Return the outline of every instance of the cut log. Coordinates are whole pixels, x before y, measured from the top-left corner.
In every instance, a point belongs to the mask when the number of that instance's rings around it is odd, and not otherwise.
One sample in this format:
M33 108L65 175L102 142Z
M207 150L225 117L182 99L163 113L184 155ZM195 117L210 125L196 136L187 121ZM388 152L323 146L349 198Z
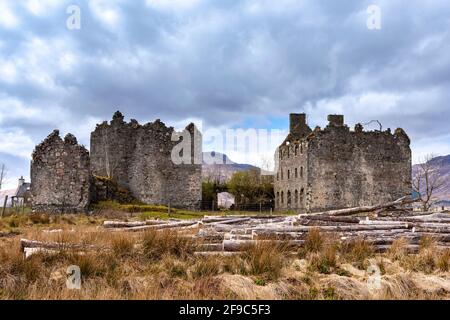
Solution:
M216 251L208 251L206 252L195 252L194 255L199 256L232 256L241 254L243 252L237 252L239 251L234 252Z
M185 222L180 222L170 223L158 225L147 225L131 227L119 228L112 228L109 230L116 232L136 232L148 230L153 230L174 229L181 229L187 227L196 227L199 225L198 221L187 221Z
M420 245L412 244L405 246L407 253L418 253L420 249ZM375 251L380 253L385 252L389 250L391 246L389 245L376 245L375 247L374 245ZM448 246L439 246L440 245L436 246L437 251L438 250L445 250L449 248Z
M310 216L306 216L302 218L309 220L316 220L329 222L346 223L356 223L356 224L360 222L360 219L356 217L337 216L319 215L316 216L314 215Z
M354 225L332 226L297 226L289 227L267 228L253 228L253 230L260 230L278 232L306 232L313 229L316 229L320 231L327 232L353 231L361 231L382 230L409 229L408 223L397 223L399 224L381 225Z
M383 217L377 218L377 220L386 221L400 221L422 223L420 222L427 223L435 223L450 224L450 215L448 219L444 218L432 218L406 217Z
M232 219L222 220L218 222L215 222L207 223L207 225L217 225L215 224L224 225L233 224L237 224L249 221L252 219L250 218L238 218L236 219Z
M302 214L298 216L300 217L315 216L319 215L340 216L350 215L355 214L367 212L371 212L382 209L392 207L392 206L410 204L419 201L413 199L409 196L405 196L394 201L383 204L372 206L363 206L343 209L326 211L325 212L321 212L306 214Z
M307 233L303 232L290 232L292 233L284 232L273 232L269 231L269 232L262 230L253 230L252 235L252 239L255 240L302 240L306 238Z
M214 230L200 229L197 234L196 237L207 241L213 241L217 240L218 241L222 241L224 238L224 233L220 233Z
M223 251L224 249L224 245L222 241L221 243L203 244L199 245L197 248L197 250L204 251Z
M253 240L253 236L250 234L239 234L225 233L224 238L224 240Z
M116 228L133 227L151 225L158 225L167 224L171 223L169 221L157 220L147 220L145 221L128 221L130 222L124 221L104 221L103 226L106 228Z
M23 251L25 259L26 259L35 254L39 253L54 254L58 253L58 251L53 249L49 249L37 247L25 247L27 248L23 248Z
M81 244L77 244L58 242L47 242L24 239L21 239L20 242L21 251L23 252L25 248L39 248L59 250L75 249L80 250L96 250L101 249L101 247L93 245Z
M237 227L235 226L224 224L215 224L213 225L205 225L206 228L211 228L211 230L215 230L217 232L229 232L235 228Z
M395 221L375 220L363 219L358 223L361 225L398 225L399 223L403 223L400 221ZM404 224L408 224L407 222L403 222Z
M415 227L413 228L414 232L431 233L437 233L450 234L450 229L448 228L444 228L426 227Z
M207 216L203 216L205 217L201 219L202 222L206 224L211 223L224 221L233 219L229 217L225 217Z
M273 243L271 242L280 243L285 243L291 246L300 246L304 244L304 240L279 241L281 240L257 240L259 241L251 240L224 240L223 243L223 247L224 251L241 251L249 247L249 246L253 246L259 243L268 242Z

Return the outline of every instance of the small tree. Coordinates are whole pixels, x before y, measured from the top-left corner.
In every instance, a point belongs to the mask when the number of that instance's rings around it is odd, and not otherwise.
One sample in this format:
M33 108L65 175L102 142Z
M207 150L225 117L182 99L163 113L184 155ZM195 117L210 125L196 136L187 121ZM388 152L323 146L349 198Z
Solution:
M435 194L436 190L443 186L444 180L440 174L439 169L431 160L434 158L434 154L428 154L418 166L417 172L413 178L413 188L420 196L422 204L422 211L428 211L432 205L436 202Z
M204 208L208 208L213 206L213 202L215 203L214 206L218 205L217 204L217 193L221 192L228 191L226 183L222 183L220 179L215 179L208 177L202 182L202 196L203 206Z
M273 188L273 177L261 175L260 170L253 170L243 171L234 173L231 179L227 184L229 192L235 196L236 202L238 205L253 204L261 204L269 202L273 199L274 195Z
M7 174L7 169L6 165L2 163L0 166L0 190L1 190Z

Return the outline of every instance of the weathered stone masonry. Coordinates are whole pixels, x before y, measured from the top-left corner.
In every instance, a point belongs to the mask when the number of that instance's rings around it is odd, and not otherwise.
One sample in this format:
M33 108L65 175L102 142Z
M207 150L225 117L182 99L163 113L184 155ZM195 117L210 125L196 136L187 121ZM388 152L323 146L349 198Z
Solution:
M171 141L174 131L174 127L167 127L159 120L141 126L136 120L132 120L128 123L124 122L122 113L117 112L110 123L104 122L96 127L95 131L91 135L91 166L93 174L101 176L110 176L120 185L127 187L138 200L147 203L163 204L178 207L195 209L199 208L201 200L201 158L194 163L194 157L201 157L201 133L191 124L185 129L190 133L191 141L191 156L187 162L182 164L174 164L171 159L171 153L174 147L180 141Z
M136 199L149 204L162 204L180 208L199 209L201 201L201 151L202 136L192 123L181 133L175 132L172 127L166 127L161 121L140 125L135 119L126 124L123 115L116 111L111 122L104 122L98 125L91 135L91 154L83 147L78 145L75 137L69 134L63 142L57 130L52 133L35 149L31 165L32 193L32 205L34 210L78 212L87 210L91 200L108 198L116 199L118 195L109 195L112 189L122 190L121 186L127 188ZM176 164L172 162L171 154L174 148L183 139L190 139L190 154L183 155L184 162ZM116 188L107 188L104 176L118 184ZM119 198L124 198L123 191ZM172 138L177 136L179 140Z
M377 204L394 200L411 192L411 158L410 141L403 129L396 129L393 135L390 130L365 132L361 124L357 124L353 132L346 126L342 115L332 115L328 117L329 123L324 129L316 128L313 132L306 123L306 114L290 114L290 133L278 149L278 170L275 181L276 208L280 210L292 209L301 212L315 212L325 210L356 206Z
M76 138L70 134L66 135L63 141L59 135L59 131L55 130L40 144L36 147L32 155L31 170L31 178L32 184L31 188L33 209L38 211L53 212L82 212L86 211L90 202L90 164L88 151L82 146L78 145Z

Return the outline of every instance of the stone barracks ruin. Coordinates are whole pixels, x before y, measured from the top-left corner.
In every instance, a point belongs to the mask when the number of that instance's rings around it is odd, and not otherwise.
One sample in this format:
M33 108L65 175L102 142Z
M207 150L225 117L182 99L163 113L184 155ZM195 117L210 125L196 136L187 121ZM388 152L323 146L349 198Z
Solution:
M380 204L394 200L411 193L411 156L410 141L406 133L400 128L391 133L390 128L385 131L378 130L366 132L361 124L357 124L352 132L344 122L344 117L340 115L328 115L329 124L323 129L317 127L313 130L306 124L306 114L290 114L290 132L282 144L278 148L275 156L278 163L274 186L275 198L275 207L279 210L291 210L303 213L323 211L351 207Z
M200 133L191 122L183 132L175 132L174 128L166 126L159 120L141 126L135 119L127 123L120 112L116 112L111 122L104 122L98 125L91 134L90 153L83 146L79 145L75 137L69 133L63 140L59 135L60 131L56 130L34 149L31 164L31 189L33 210L51 212L86 212L91 202L101 200L114 199L116 195L110 190L123 188L129 192L132 197L144 203L168 205L175 207L199 210L201 202L201 188L202 138ZM181 141L186 142L182 145L189 148L176 148ZM173 161L173 152L177 153L175 158L182 161Z

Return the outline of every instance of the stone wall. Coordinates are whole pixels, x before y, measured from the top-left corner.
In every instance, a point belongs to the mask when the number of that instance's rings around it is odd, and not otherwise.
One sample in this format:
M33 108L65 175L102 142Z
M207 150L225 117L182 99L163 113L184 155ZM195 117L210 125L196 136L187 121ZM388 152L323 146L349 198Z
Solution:
M308 164L307 150L308 146L306 138L312 131L306 122L306 114L290 114L290 130L288 135L282 144L277 150L276 155L277 172L274 181L275 203L275 208L279 210L287 210L304 211L307 204L307 176Z
M91 200L93 203L97 203L101 201L116 201L120 203L127 204L135 202L136 200L131 194L128 188L121 187L113 180L106 177L100 177L95 175L92 177L91 196Z
M304 129L301 135L296 132L290 132L287 138L279 148L279 166L275 183L276 207L283 210L290 209L302 212L315 212L325 210L365 205L372 205L390 201L411 193L411 154L409 138L402 129L398 129L392 134L390 130L365 132L360 124L356 125L353 132L344 124L343 115L330 115L328 126L322 130L318 127L307 135L309 127ZM295 152L299 147L301 151ZM301 175L298 170L303 170Z
M109 123L106 121L96 126L95 130L91 134L90 142L91 170L94 175L112 178L125 187L129 187L129 163L131 162L136 142L136 131L140 127L136 120L132 120L128 123L124 122L124 117L120 112L116 112L113 117L112 121Z
M409 139L402 129L397 129L393 135L390 131L376 132L364 132L360 130L353 132L346 126L337 127L329 126L323 130L317 132L315 136L310 138L308 152L308 191L310 198L308 205L309 211L315 211L367 205L374 205L394 200L411 193L411 151L409 145Z
M159 120L141 126L135 119L128 123L123 120L123 115L117 111L109 124L105 122L97 126L95 130L91 135L91 163L93 174L100 176L108 176L117 181L119 185L129 188L134 197L145 203L170 205L176 207L198 209L201 202L201 160L194 163L194 156L201 156L201 135L192 123L186 129L190 133L191 145L191 156L188 163L174 164L171 158L171 154L174 147L180 141L172 141L172 137L175 132L173 127L168 127ZM197 143L193 144L196 138ZM194 144L197 150L193 149Z
M33 210L57 213L82 212L87 211L90 200L90 164L88 151L82 146L78 145L76 138L72 134L67 134L63 141L59 135L59 131L55 130L40 144L36 147L32 155L31 170L31 183L32 206Z

